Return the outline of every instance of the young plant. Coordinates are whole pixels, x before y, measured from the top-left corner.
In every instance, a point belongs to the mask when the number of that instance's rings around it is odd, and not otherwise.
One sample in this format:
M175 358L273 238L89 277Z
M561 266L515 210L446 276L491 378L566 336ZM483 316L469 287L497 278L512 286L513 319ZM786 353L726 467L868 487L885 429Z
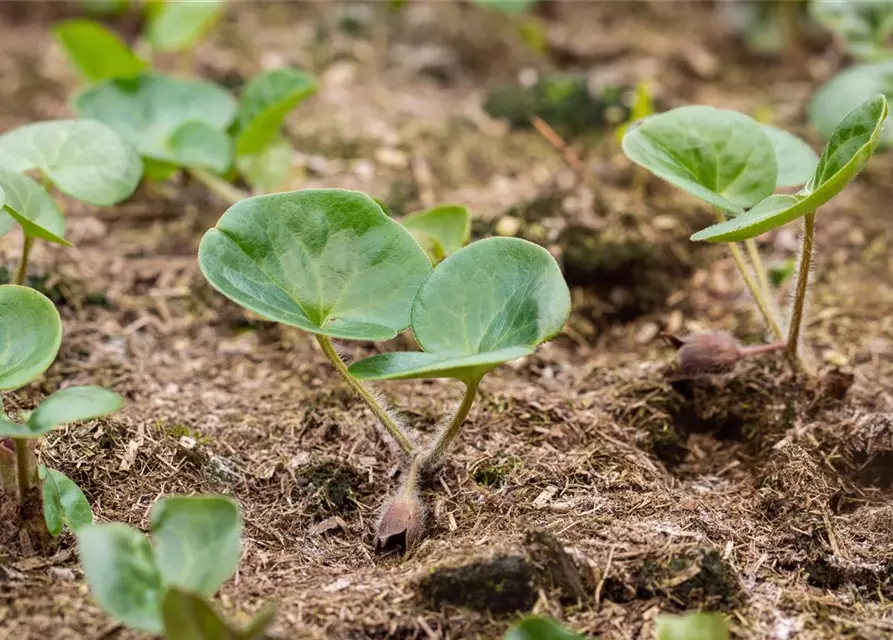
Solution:
M185 2L178 0L152 0L145 3L146 27L144 36L153 50L160 52L180 52L194 48L201 39L205 37L222 16L225 5L224 0L193 0Z
M87 525L78 530L78 553L85 576L95 599L105 612L129 628L164 636L169 640L260 640L275 616L276 606L263 609L244 629L234 628L207 601L235 571L241 555L242 519L236 502L222 496L175 496L159 500L153 507L150 517L151 539L127 525L116 523Z
M5 454L0 457L0 475L6 492L14 493L17 488L20 501L24 503L32 498L31 489L35 474L30 443L56 428L72 422L91 419L111 413L123 406L123 398L98 386L67 387L47 397L34 411L21 413L16 421L0 410L0 449ZM5 346L0 352L0 391L16 390L37 379L54 362L61 343L62 327L59 314L50 300L35 290L15 285L2 285L0 289L0 340ZM92 521L92 512L81 490L61 472L41 466L38 474L42 485L43 512L47 529L51 535L58 536L64 525L75 531Z
M458 205L441 205L431 209L411 214L399 221L414 236L417 241L425 250L434 265L460 249L469 242L471 230L471 220L470 215L466 207Z
M0 238L18 224L24 232L22 256L13 281L16 285L24 283L30 252L36 239L71 247L64 237L64 217L47 190L53 186L69 196L97 206L111 205L127 199L136 189L142 170L139 158L115 132L98 122L87 120L57 120L27 125L0 135ZM27 172L36 172L40 177L44 187L28 177Z
M878 144L887 109L885 97L878 95L859 106L841 121L813 170L814 158L802 142L787 133L762 126L740 113L698 106L681 108L647 119L624 138L624 151L634 161L672 184L712 205L716 209L719 223L693 234L692 240L730 243L734 259L764 318L776 339L786 341L786 353L795 360L797 356L812 253L815 211L836 196L862 170ZM799 218L804 218L804 232L794 300L785 332L778 317L771 287L753 238ZM795 195L774 194L775 186L793 186L808 179L806 185ZM757 277L750 273L744 254L737 243L743 240Z
M849 53L858 60L869 62L893 58L893 49L891 39L893 35L893 0L812 0L809 7L811 16L819 23L834 33L844 42Z

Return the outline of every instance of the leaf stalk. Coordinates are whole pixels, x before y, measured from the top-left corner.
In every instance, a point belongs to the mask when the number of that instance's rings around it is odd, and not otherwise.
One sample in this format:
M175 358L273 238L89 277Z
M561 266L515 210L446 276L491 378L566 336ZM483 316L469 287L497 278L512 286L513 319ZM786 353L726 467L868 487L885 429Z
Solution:
M424 466L429 467L437 463L443 456L450 444L458 434L474 402L481 377L476 377L466 382L466 391L462 401L456 413L424 458Z
M194 179L204 185L211 192L230 204L234 204L253 195L240 189L239 189L211 173L203 169L195 167L190 167L186 170Z
M804 216L804 229L799 260L798 276L788 335L786 354L793 359L797 358L805 301L808 285L814 241L815 217L815 211Z
M32 247L34 243L34 237L26 233L25 232L21 260L14 276L13 284L20 285L24 285L26 277L27 268Z
M14 438L14 443L16 456L17 478L20 500L24 501L30 488L30 479L28 465L28 443L27 439L19 438Z

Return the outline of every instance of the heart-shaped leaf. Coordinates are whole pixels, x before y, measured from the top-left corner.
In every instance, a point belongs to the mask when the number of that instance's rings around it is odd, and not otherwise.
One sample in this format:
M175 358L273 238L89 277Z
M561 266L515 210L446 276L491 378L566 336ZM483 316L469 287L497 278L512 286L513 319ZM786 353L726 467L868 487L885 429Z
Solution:
M26 234L65 246L72 246L63 238L64 230L64 218L48 193L29 177L0 165L0 184L5 196L5 203L0 215L0 236L5 235L17 223L21 225Z
M28 432L24 437L36 437L44 434L59 426L73 422L91 419L109 414L123 407L124 399L117 394L97 386L71 387L55 392L43 401L30 415L26 424Z
M38 469L39 477L42 482L43 509L45 521L50 534L55 537L61 534L63 526L67 526L76 533L80 528L93 523L93 514L88 501L78 486L68 477L56 470L40 465Z
M162 607L167 640L261 640L263 633L275 617L276 607L267 607L256 616L245 630L239 630L230 625L203 597L175 588L169 588L165 595Z
M164 589L161 576L155 562L149 540L139 532L123 524L92 524L81 527L77 532L79 557L86 579L97 602L110 615L128 627L159 635L163 632L161 605Z
M0 290L0 345L4 345L0 352L0 390L11 390L19 388L39 377L54 361L61 344L62 328L61 319L52 302L44 295L30 288L13 285L1 285Z
M336 189L299 191L248 198L231 207L203 238L199 250L199 267L213 286L230 299L264 317L315 333L341 338L363 340L388 340L408 326L411 304L420 283L432 269L427 257L405 228L389 218L373 200L362 193Z
M637 126L631 128L623 140L623 150L632 161L686 192L736 216L773 193L778 173L775 152L772 142L761 125L742 113L705 106L686 106L647 118Z
M224 5L223 0L191 0L189 1L165 1L155 3L149 7L146 36L153 49L166 52L181 51L192 47L208 32L221 15Z
M279 189L288 178L291 168L292 147L285 139L279 139L256 153L236 155L236 167L246 182L254 188L262 192L273 192Z
M842 119L854 109L873 96L883 94L889 99L893 98L893 60L881 63L851 67L835 76L815 93L809 104L809 119L811 123L825 140L829 139ZM887 127L881 133L880 144L885 147L893 145L893 127Z
M825 148L815 173L801 193L794 196L771 196L742 215L699 231L692 236L692 240L705 240L713 242L734 242L754 237L783 225L814 211L837 195L860 173L878 145L883 124L887 116L887 104L884 96L878 95L859 106L841 121Z
M0 164L15 171L22 172L38 169L62 191L73 197L98 206L112 205L130 197L138 184L142 174L142 165L138 156L128 144L111 129L100 122L88 120L58 120L27 125L0 136Z
M889 0L822 0L809 3L810 12L817 22L838 34L846 43L851 54L858 59L865 60L885 59L890 57L889 40L893 32L893 3Z
M402 224L420 239L420 244L426 244L422 241L426 237L433 238L434 252L429 251L434 262L438 262L462 248L468 241L470 237L471 223L470 215L464 206L442 205L429 210L411 214L401 220Z
M222 496L177 496L158 501L152 510L151 519L152 536L156 562L164 583L206 596L212 595L234 572L241 555L241 538L242 522L238 507L235 502Z
M236 103L229 93L215 84L201 80L180 78L152 73L146 73L130 80L110 80L85 90L76 97L74 105L80 115L106 124L137 149L141 156L184 167L195 159L194 155L182 156L183 143L174 136L180 128L189 123L199 123L220 132L225 132L235 117Z
M726 621L722 615L717 613L691 613L682 615L659 615L656 619L655 624L658 640L728 640L729 634Z
M171 136L169 146L181 165L206 168L220 174L224 173L230 168L232 156L232 142L230 137L226 132L218 130L202 122L189 122L178 128Z
M350 368L351 374L360 379L371 380L428 377L453 377L468 383L479 379L488 371L502 363L531 353L537 345L550 339L560 332L570 313L570 294L559 268L553 257L543 248L522 239L495 237L473 243L444 260L422 284L412 305L412 327L415 338L425 352L401 352L380 354L355 363Z
M796 187L805 184L814 174L820 158L806 142L784 130L768 125L763 125L764 130L768 135L774 147L778 169L777 187Z
M255 154L277 141L284 121L289 112L305 99L317 91L317 85L313 76L297 69L283 68L265 72L253 78L243 89L238 111L238 121L239 131L236 144L238 154Z
M54 33L70 61L83 79L90 83L100 82L112 78L129 78L140 74L146 68L146 63L135 55L127 45L114 33L99 23L90 20L76 19L62 22L54 27Z
M550 618L539 616L528 616L506 632L503 640L584 640L584 637L570 632Z

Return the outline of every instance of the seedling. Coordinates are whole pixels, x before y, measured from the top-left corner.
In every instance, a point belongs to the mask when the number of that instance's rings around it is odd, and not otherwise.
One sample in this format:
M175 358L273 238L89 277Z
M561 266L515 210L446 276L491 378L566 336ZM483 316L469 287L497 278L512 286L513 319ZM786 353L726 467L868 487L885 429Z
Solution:
M893 0L811 0L810 5L810 13L815 20L833 32L844 42L849 53L859 61L877 61L891 58L893 51L891 47L891 36L893 36Z
M797 358L804 306L812 257L815 211L833 198L859 174L878 145L887 110L886 98L879 94L856 108L840 122L817 162L804 143L783 131L766 127L740 113L699 106L684 107L647 119L624 137L623 150L635 162L679 188L709 203L716 209L719 223L693 234L692 240L729 243L736 263L767 324L777 340L786 340L786 353L793 359ZM785 337L766 272L752 238L804 217L804 232L795 294ZM794 195L774 194L774 188L795 186L803 182L807 184ZM743 240L757 277L751 274L743 253L737 243Z
M61 343L62 327L59 314L50 300L35 290L15 285L2 285L0 289L0 341L5 347L0 353L0 391L15 390L37 379L54 361ZM0 449L15 453L14 462L11 455L0 455L0 475L8 492L14 492L16 485L21 502L29 501L35 471L32 467L29 443L60 426L109 414L123 406L123 398L98 386L68 387L47 397L34 411L21 413L17 422L0 410ZM64 525L75 530L93 521L90 507L80 489L68 478L58 471L41 466L38 471L43 490L43 511L47 528L51 535L58 536ZM9 482L14 476L15 484L11 486Z
M403 535L407 547L420 537L424 509L414 495L418 476L436 466L461 429L483 375L505 362L532 354L537 346L559 333L570 312L570 294L555 260L542 247L514 238L493 238L475 242L447 258L432 272L428 258L407 231L387 216L373 200L360 193L333 189L303 191L250 198L230 208L201 242L198 259L203 272L214 287L234 301L263 316L314 333L325 354L346 381L367 404L411 463L402 488L386 507L378 535L382 547ZM435 440L426 446L417 445L360 381L452 377L466 384L466 393L458 410ZM381 354L346 366L337 355L330 339L388 340L411 324L415 338L425 351Z
M138 156L109 128L98 122L87 120L58 120L27 125L0 135L0 237L6 234L17 224L21 226L24 234L22 257L13 281L16 285L24 282L30 253L36 238L65 246L72 246L64 238L64 220L58 207L46 190L53 185L67 195L91 204L101 206L114 204L128 198L136 188L142 170ZM38 172L44 187L27 176L26 172Z
M411 214L405 217L400 221L404 227L410 231L417 241L425 250L434 265L463 247L470 240L471 224L471 219L467 209L463 206L451 205L440 205L429 210Z
M276 615L276 606L263 609L243 630L232 627L207 601L235 571L241 555L242 519L236 502L222 496L176 496L159 500L153 507L150 517L151 539L129 526L118 523L86 525L77 532L79 556L86 579L97 602L105 612L129 628L164 636L170 640L259 640Z

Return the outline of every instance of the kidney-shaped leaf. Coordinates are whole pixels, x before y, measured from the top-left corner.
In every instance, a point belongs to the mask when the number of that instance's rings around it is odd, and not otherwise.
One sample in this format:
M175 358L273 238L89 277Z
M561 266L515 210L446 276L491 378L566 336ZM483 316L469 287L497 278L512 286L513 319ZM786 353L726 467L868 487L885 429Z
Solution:
M203 597L175 588L168 588L162 604L166 640L259 640L275 616L276 607L268 607L263 610L251 621L246 629L240 630L231 625Z
M223 0L166 0L149 6L149 18L146 30L148 41L154 49L167 52L184 50L194 46L207 32L221 15L224 4Z
M431 270L428 258L406 230L389 218L373 200L362 193L336 189L299 191L248 198L231 207L201 241L198 262L206 278L222 293L239 304L267 318L316 333L339 338L366 340L388 340L408 326L412 301L421 282Z
M402 352L380 354L352 364L349 370L356 378L369 380L426 377L451 377L470 382L502 363L531 353L537 345L552 338L560 332L570 313L570 294L559 268L553 257L542 247L521 239L497 237L478 241L458 251L439 265L420 287L412 308L412 328L416 339L426 353Z
M583 640L582 636L572 633L550 618L539 616L528 616L506 632L503 640Z
M222 496L178 496L160 500L153 508L151 516L152 539L157 565L165 584L178 587L206 596L212 595L234 572L241 555L241 538L242 522L238 507L235 502Z
M83 79L91 83L99 82L113 78L127 78L135 76L142 72L147 64L135 55L130 49L117 35L101 24L91 20L75 19L61 22L54 27L55 35L69 59Z
M169 147L180 165L207 168L217 173L221 174L227 171L231 165L232 153L232 142L230 136L226 133L201 122L189 122L180 127L172 133L169 142Z
M809 104L809 120L825 140L829 140L841 120L849 113L865 101L878 94L885 94L889 100L893 95L893 60L876 64L856 66L846 70L835 76L815 93ZM893 127L888 127L881 133L880 144L884 146L893 145Z
M195 159L194 155L182 156L183 141L175 138L175 132L188 123L200 123L219 132L225 132L236 115L236 103L228 92L212 83L196 79L178 78L160 74L146 73L129 80L110 80L85 90L76 97L74 104L79 114L106 124L137 149L140 154L155 160L183 166ZM216 166L206 166L213 171Z
M297 69L283 68L265 72L253 78L243 89L238 111L239 132L236 144L237 151L240 155L257 153L278 139L282 125L288 113L306 98L316 92L317 84L313 76Z
M65 388L54 393L44 400L29 416L27 426L32 437L38 436L50 431L58 426L77 421L86 420L109 414L123 407L124 399L117 394L97 386L81 386Z
M629 131L623 140L623 150L630 159L675 186L735 216L772 194L776 185L777 167L775 152L772 142L761 125L751 118L738 112L699 105L682 107L647 118Z
M100 122L88 120L58 120L31 124L0 135L0 165L21 172L38 169L44 174L62 191L75 198L100 206L112 205L129 197L136 189L142 174L142 165L138 156L128 144L114 131Z
M729 634L726 621L720 613L690 613L683 615L659 615L656 619L655 624L658 640L728 640Z
M72 246L63 238L64 230L64 218L48 193L29 177L0 165L0 184L5 196L5 202L0 214L0 236L5 235L18 223L26 234L65 246Z
M694 234L691 239L715 242L732 242L754 237L815 211L834 197L859 174L877 147L884 122L887 116L887 104L884 96L878 95L862 104L845 117L840 123L826 146L814 175L801 193L794 196L771 196L742 215L707 228Z
M435 242L434 247L439 251L433 256L437 262L463 248L470 238L470 216L465 206L443 205L429 210L411 214L401 220L402 224L414 234L431 237Z
M43 509L45 521L50 534L55 537L61 533L63 526L67 525L72 531L77 532L80 528L93 523L93 515L89 503L80 488L69 478L60 472L40 464L38 470L42 485Z
M777 187L797 187L806 183L814 174L820 158L806 142L784 130L768 125L763 125L764 130L768 135L774 147L778 169Z
M30 288L13 285L1 285L0 290L0 354L0 390L10 390L19 388L40 376L53 362L61 345L62 328L61 319L53 303L44 295Z
M123 524L92 524L81 527L77 532L79 557L87 581L96 600L104 611L128 627L160 635L163 630L161 615L161 604L164 588L161 575L155 563L149 540L139 532Z

